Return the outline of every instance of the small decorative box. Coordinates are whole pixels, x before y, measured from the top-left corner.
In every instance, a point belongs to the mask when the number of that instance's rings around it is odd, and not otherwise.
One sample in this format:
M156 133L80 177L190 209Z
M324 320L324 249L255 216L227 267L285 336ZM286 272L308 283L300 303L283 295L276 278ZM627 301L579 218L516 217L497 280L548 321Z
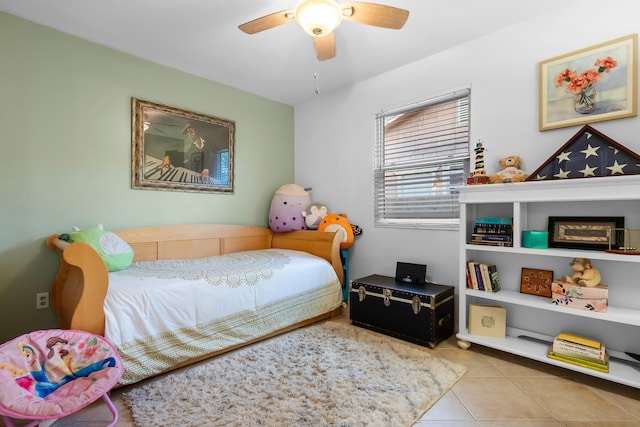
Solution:
M559 306L598 312L605 312L607 309L607 299L592 299L571 297L564 294L552 292L552 303Z
M588 287L561 281L552 281L551 288L552 293L562 294L569 297L581 299L608 299L608 286L604 284L600 284L594 287Z
M548 231L537 231L527 230L522 232L522 246L527 248L544 249L548 248Z
M467 180L467 185L488 184L489 182L489 177L485 175L483 176L476 176L468 177Z

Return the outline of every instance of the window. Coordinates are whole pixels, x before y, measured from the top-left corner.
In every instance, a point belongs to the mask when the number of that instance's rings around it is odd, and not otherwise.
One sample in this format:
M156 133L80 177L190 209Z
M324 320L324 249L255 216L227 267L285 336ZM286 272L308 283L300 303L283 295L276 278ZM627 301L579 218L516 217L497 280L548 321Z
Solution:
M376 143L374 181L375 226L416 227L454 229L459 226L459 205L457 188L463 184L469 171L469 132L470 110L469 105L470 89L464 89L404 107L379 113L376 117Z
M225 183L229 182L229 152L228 148L223 150L219 150L216 154L216 169L215 167L216 174L215 179L220 182Z

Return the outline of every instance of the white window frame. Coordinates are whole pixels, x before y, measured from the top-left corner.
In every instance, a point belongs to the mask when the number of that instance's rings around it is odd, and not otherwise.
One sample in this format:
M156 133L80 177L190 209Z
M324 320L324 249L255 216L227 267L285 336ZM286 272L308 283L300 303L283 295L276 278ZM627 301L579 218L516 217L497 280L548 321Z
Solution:
M470 149L470 88L463 88L408 105L380 112L376 116L376 140L374 178L374 226L379 227L441 229L459 230L458 186L464 185L465 178L469 173ZM425 129L436 128L430 121L427 127L422 124L416 134L406 138L386 140L386 126L398 118L409 113L424 111L428 113L452 102L457 102L454 121L438 118L439 124L446 123L453 127L443 132L436 138L430 138ZM445 207L444 213L438 213L438 208ZM416 184L403 184L402 181L410 181ZM394 151L393 148L398 146L402 149ZM398 196L401 192L406 197Z

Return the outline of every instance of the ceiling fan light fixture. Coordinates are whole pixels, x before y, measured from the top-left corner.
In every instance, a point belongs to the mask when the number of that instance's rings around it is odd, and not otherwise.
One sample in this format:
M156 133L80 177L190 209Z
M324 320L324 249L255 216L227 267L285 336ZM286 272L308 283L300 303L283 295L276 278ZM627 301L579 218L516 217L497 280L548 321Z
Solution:
M296 20L303 30L312 36L317 37L322 37L332 32L340 23L342 19L342 11L339 5L333 0L302 0L297 5L295 9Z

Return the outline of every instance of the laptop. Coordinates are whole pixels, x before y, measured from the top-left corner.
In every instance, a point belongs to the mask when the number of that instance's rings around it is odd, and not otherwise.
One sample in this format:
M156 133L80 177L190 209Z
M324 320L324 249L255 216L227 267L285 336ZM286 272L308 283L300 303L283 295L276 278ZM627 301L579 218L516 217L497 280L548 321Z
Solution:
M422 284L426 283L426 273L427 265L401 262L397 262L396 272L395 279L402 282L409 283Z

